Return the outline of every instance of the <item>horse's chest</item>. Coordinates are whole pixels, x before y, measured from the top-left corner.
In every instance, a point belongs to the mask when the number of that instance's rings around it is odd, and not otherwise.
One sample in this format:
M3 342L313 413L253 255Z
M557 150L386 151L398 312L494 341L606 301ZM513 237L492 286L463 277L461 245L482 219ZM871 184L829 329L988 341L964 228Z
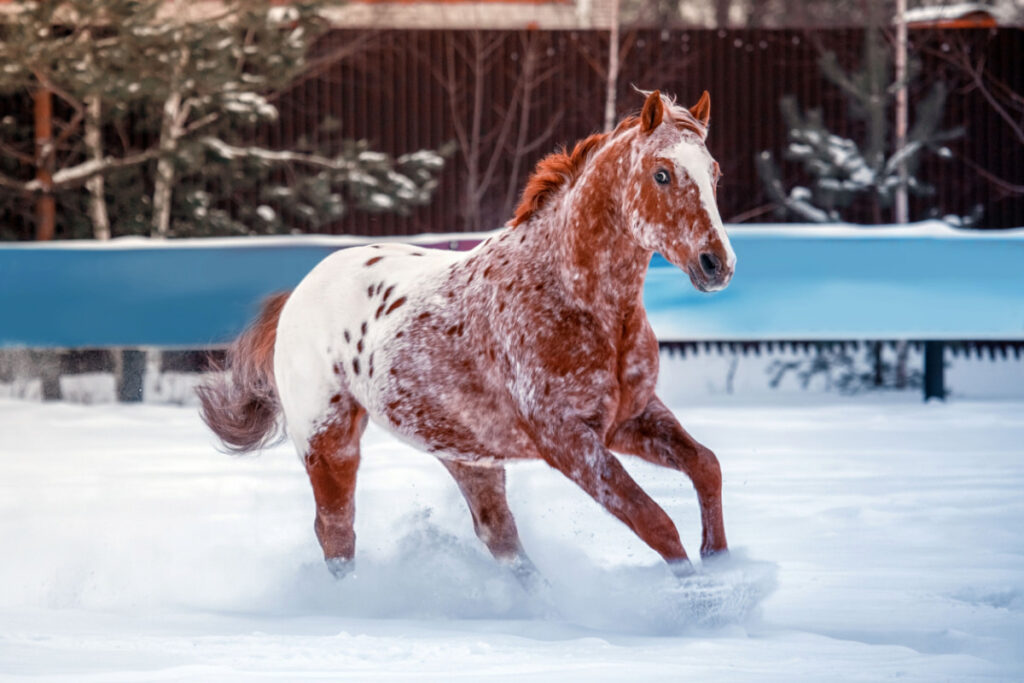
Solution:
M516 388L517 399L527 412L557 420L581 418L592 424L607 427L639 412L653 396L658 369L657 342L641 310L627 315L601 316L593 309L563 308L534 319L527 325L518 325L505 340L509 356L510 385Z

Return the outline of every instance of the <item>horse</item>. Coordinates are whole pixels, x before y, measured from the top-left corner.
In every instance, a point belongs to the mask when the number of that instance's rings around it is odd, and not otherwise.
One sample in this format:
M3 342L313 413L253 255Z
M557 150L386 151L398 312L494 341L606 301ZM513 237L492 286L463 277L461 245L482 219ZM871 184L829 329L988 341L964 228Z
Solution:
M660 350L641 301L645 275L654 251L685 272L696 289L709 293L726 287L734 272L736 259L715 203L720 169L705 147L711 103L707 92L689 109L654 90L648 93L640 114L625 117L612 132L592 135L539 161L512 219L469 252L451 252L390 243L343 249L325 258L290 292L270 297L252 325L228 349L225 372L198 389L203 419L229 450L246 453L271 442L283 421L310 479L316 508L314 528L329 570L340 578L352 570L355 552L354 499L361 438L369 418L398 438L438 457L466 499L477 536L495 557L525 583L538 573L522 546L506 496L505 465L517 460L542 460L570 479L662 556L674 573L682 578L695 572L671 518L630 476L614 453L627 454L690 476L702 511L702 558L728 552L721 502L722 474L715 453L695 440L655 394Z

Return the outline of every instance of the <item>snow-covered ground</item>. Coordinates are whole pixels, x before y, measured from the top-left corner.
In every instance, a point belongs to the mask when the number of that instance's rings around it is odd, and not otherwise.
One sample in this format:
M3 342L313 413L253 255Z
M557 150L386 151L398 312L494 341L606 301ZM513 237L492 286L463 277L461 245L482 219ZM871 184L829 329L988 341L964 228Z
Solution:
M289 446L278 446L255 458L219 454L192 406L50 404L0 398L0 679L9 680L129 681L286 679L611 681L632 680L1019 680L1024 674L1024 401L961 399L924 405L916 393L848 398L819 394L687 398L677 373L668 372L662 386L687 428L719 453L724 468L726 524L735 557L691 584L678 582L643 544L560 475L538 463L510 468L510 498L526 546L551 585L528 595L477 542L461 497L439 464L371 427L366 436L357 499L357 574L337 583L323 567L312 529L312 498L307 479ZM693 489L683 476L630 460L626 465L675 520L691 553L700 545L699 517Z

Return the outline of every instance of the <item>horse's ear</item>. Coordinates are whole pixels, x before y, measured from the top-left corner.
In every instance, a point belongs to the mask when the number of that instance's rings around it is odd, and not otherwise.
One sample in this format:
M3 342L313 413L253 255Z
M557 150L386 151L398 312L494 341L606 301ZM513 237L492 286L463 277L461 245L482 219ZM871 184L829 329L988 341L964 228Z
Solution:
M708 91L705 90L702 95L697 104L690 108L690 112L704 127L708 126L710 115L710 97Z
M640 118L640 124L641 132L645 134L649 134L661 124L664 113L664 107L660 93L660 91L656 90L649 94L645 102Z

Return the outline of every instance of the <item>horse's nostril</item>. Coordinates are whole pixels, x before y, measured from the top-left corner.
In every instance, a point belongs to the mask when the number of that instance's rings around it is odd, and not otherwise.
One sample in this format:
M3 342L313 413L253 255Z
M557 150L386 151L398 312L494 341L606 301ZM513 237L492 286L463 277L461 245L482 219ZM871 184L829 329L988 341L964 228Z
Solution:
M709 252L705 252L700 255L699 259L701 267L706 275L709 277L714 277L720 272L721 263L719 259L713 254Z

